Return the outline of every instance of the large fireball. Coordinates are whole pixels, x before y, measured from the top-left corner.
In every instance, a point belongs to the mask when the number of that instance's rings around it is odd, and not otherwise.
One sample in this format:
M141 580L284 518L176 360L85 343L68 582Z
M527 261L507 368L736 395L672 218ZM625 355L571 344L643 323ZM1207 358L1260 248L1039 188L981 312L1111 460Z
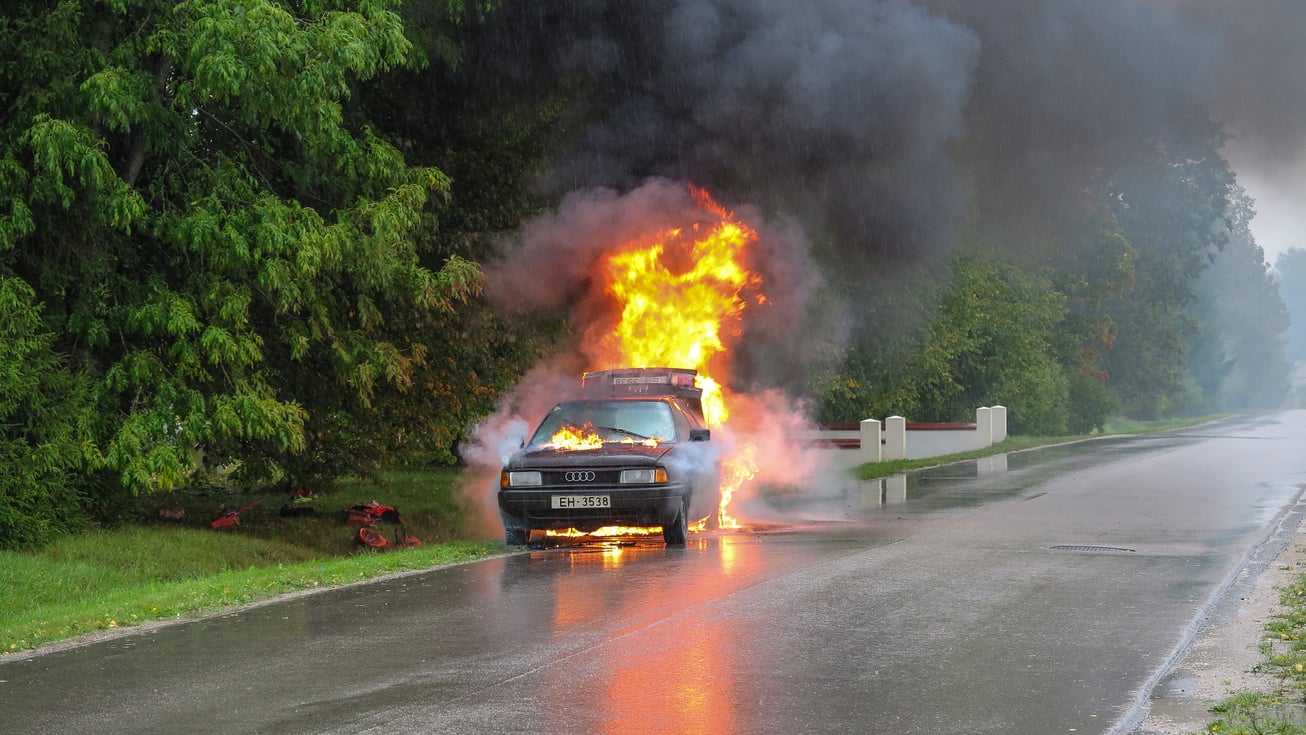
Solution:
M710 219L687 226L670 228L618 246L600 265L605 292L618 303L618 321L596 351L601 355L599 369L662 366L698 370L705 417L711 428L727 426L730 398L724 386L729 384L729 351L742 332L743 313L752 305L765 303L760 276L746 268L748 249L757 239L756 233L711 199L705 191L695 190L695 200ZM735 490L755 474L750 447L744 445L722 459L722 497L718 518L722 527L738 526L725 510Z

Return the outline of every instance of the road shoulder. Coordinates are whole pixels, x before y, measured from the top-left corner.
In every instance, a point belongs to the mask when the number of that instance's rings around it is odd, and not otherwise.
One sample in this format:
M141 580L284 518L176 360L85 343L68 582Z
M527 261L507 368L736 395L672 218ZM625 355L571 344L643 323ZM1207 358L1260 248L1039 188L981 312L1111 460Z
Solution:
M1137 733L1141 735L1184 735L1205 731L1208 724L1216 718L1210 708L1237 693L1272 691L1277 681L1273 675L1256 672L1257 667L1267 658L1261 649L1266 637L1266 627L1283 609L1280 599L1280 589L1295 582L1306 570L1306 538L1300 528L1285 549L1257 575L1255 569L1246 569L1241 573L1249 578L1230 590L1231 598L1225 610L1216 612L1196 638L1190 651L1177 668L1162 680L1152 694L1149 713Z

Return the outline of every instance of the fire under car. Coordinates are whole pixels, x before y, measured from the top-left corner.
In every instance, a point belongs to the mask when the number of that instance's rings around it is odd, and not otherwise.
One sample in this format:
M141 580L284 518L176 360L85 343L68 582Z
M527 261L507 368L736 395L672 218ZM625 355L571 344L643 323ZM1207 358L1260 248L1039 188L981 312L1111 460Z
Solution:
M525 446L510 458L502 471L498 500L508 546L526 545L533 530L575 530L587 533L608 526L647 527L660 526L667 545L684 545L691 520L707 517L716 507L719 479L715 451L703 418L700 389L695 385L695 370L663 368L631 368L584 373L580 398L559 403L549 411Z

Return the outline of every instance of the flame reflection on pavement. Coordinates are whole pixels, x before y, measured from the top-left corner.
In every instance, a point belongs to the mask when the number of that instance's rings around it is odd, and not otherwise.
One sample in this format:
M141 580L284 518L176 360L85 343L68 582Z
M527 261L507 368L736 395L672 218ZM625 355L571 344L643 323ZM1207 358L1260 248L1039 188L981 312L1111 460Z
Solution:
M559 574L554 583L552 626L554 635L593 637L592 647L582 649L583 667L561 663L546 669L543 701L557 704L549 719L555 722L587 697L598 727L593 731L618 735L651 730L694 735L737 731L735 666L741 642L729 622L710 622L694 614L695 625L684 626L685 617L667 609L693 611L722 597L722 577L746 578L762 564L757 544L727 535L693 538L685 549L668 549L658 541L639 539L608 540L532 553L565 556L569 572ZM678 563L677 557L710 555L719 561L711 570L691 572L695 565ZM649 576L641 561L667 566L666 573ZM626 627L612 631L604 621L619 618L633 621ZM581 674L580 670L604 672L598 683ZM624 574L625 567L641 566L639 576Z

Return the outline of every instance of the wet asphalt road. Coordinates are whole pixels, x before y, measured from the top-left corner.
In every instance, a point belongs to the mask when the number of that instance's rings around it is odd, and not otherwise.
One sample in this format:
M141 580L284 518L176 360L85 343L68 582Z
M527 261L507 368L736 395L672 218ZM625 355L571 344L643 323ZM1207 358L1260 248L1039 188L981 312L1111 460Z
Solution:
M777 499L772 523L751 532L694 536L685 549L667 549L652 541L597 543L549 549L332 591L0 665L0 732L131 733L227 732L298 733L1128 733L1140 722L1150 690L1179 657L1209 610L1295 529L1306 472L1306 411L1222 422L1162 436L1102 440L938 468L896 481L820 486L803 495Z

